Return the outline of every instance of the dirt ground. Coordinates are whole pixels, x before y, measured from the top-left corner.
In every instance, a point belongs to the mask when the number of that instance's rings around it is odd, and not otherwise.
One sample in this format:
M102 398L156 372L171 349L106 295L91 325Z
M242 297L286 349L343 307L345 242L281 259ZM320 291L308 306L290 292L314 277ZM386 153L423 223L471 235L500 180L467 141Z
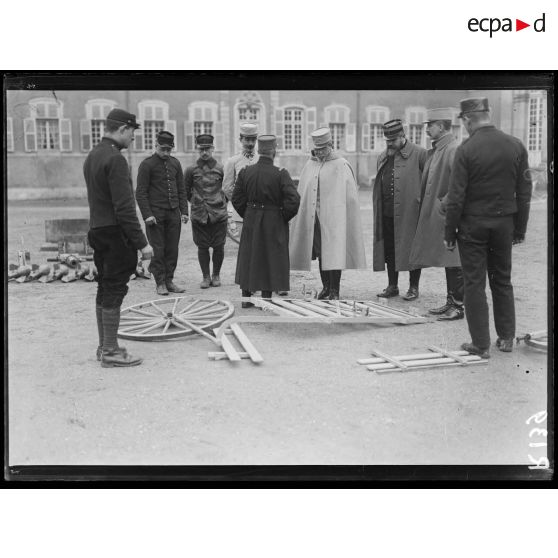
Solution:
M95 282L7 284L8 320L9 465L112 465L373 464L526 464L547 454L545 447L530 447L528 417L547 408L547 356L521 344L510 355L492 349L492 357L485 365L377 374L356 363L374 348L393 355L423 352L429 344L453 350L469 338L465 320L443 324L430 317L428 323L402 326L294 324L247 324L242 327L264 358L264 363L209 361L206 353L216 347L198 335L167 342L123 342L130 352L144 357L144 365L127 369L102 369L95 358L97 335L94 313ZM547 328L547 204L533 204L526 242L514 248L514 274L518 334ZM39 251L44 238L44 219L89 217L86 204L57 202L9 204L8 209L8 262L16 262L22 238L35 263L44 263L49 253ZM237 245L228 240L222 274L223 286L202 292L196 252L189 225L184 226L176 280L186 287L186 296L232 300L237 315L256 314L261 310L240 308L239 290L234 281ZM360 191L369 270L343 272L341 297L375 300L375 294L386 286L386 274L371 272L372 216L369 191ZM445 275L442 269L427 269L422 273L420 298L411 305L421 314L445 300ZM132 280L124 306L156 299L153 281ZM301 297L302 286L319 288L319 274L316 267L309 273L291 273L291 297ZM391 298L390 305L407 309L409 303ZM401 274L400 287L407 288L407 273Z

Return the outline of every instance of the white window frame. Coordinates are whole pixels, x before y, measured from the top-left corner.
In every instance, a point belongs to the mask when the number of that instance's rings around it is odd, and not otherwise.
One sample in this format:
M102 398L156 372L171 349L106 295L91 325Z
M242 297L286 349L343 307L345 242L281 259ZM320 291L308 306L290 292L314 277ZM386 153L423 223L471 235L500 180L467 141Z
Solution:
M324 107L324 126L328 127L332 124L345 124L345 131L343 143L345 143L338 148L341 151L345 151L349 152L356 151L356 123L350 122L350 109L348 106L339 104L334 104Z
M407 138L412 142L423 147L426 147L426 140L425 123L427 110L426 107L420 106L410 106L405 109L405 125ZM421 135L420 142L412 141L415 139L412 129L421 127Z
M206 101L197 101L189 104L188 109L188 120L184 122L184 150L188 152L192 152L196 150L195 143L195 124L198 122L210 122L212 126L211 134L214 136L215 151L224 151L224 140L222 123L218 121L218 107L217 103Z
M169 119L169 104L164 101L153 99L149 99L138 102L138 123L141 127L135 132L134 151L152 151L155 146L155 141L153 147L145 148L145 121L162 121L164 130L171 132L175 137L175 150L177 149L176 144L176 121ZM161 118L157 118L157 111L160 111Z
M541 93L529 94L528 108L528 112L527 116L528 120L527 137L527 149L530 154L538 153L542 152L543 146L543 132L544 128L543 124L544 116L544 105L545 99ZM532 106L536 104L534 118L532 115Z
M68 152L72 151L72 131L71 120L63 118L63 104L61 101L43 97L29 100L29 106L30 116L24 119L24 140L26 152L35 152L40 151L41 153ZM54 148L49 147L38 149L37 126L37 120L57 120L58 124L58 146Z
M111 110L117 106L117 102L113 100L100 98L98 99L90 99L85 104L85 112L86 118L80 121L80 145L81 151L86 152L93 148L97 144L93 145L93 121L103 121L103 124L100 136L104 136L104 123L106 123L106 117ZM99 115L95 114L97 107Z
M290 155L299 155L307 153L313 146L310 135L317 127L317 111L316 107L312 107L297 103L289 103L281 106L275 107L273 113L274 117L272 121L272 132L277 138L277 149L281 154ZM285 149L284 137L285 123L285 110L298 110L302 111L301 130L301 149Z
M363 123L362 132L362 149L365 152L380 153L386 149L385 138L383 134L383 124L390 120L390 108L383 106L370 105L365 108L366 122ZM371 146L371 138L374 131L374 147Z

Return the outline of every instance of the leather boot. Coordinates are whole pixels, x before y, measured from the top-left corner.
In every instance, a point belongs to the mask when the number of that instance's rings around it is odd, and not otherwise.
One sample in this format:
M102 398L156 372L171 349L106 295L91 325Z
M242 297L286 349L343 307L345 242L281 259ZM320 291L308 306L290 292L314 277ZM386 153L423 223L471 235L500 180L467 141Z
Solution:
M330 273L330 287L329 300L339 300L341 274L341 270L330 270L329 275Z
M452 305L453 305L453 301L451 297L451 296L448 295L446 301L446 302L443 306L431 309L428 310L429 313L433 315L441 315L447 312Z
M102 306L96 304L96 318L98 330L99 342L96 353L96 357L97 361L101 361L102 349L104 338L103 321Z
M103 327L104 331L103 346L101 358L101 367L121 367L134 366L141 363L143 359L130 356L125 349L118 346L117 335L120 319L120 307L114 308L103 308Z
M205 289L209 288L211 284L211 279L209 275L208 276L204 276L202 281L200 284L200 288Z
M318 294L317 299L321 300L329 298L330 290L330 278L329 271L324 271L320 270L320 275L323 286L322 291Z
M116 367L127 367L139 365L143 362L143 359L138 357L134 357L128 353L124 347L119 347L110 351L103 351L102 356L101 366L105 368Z
M216 287L220 287L221 285L221 283L219 275L218 274L216 275L212 275L211 280L211 286Z
M241 306L243 308L249 308L254 306L255 305L251 302L247 301L242 301ZM242 297L244 298L251 297L252 295L252 293L250 291L246 290L242 290Z

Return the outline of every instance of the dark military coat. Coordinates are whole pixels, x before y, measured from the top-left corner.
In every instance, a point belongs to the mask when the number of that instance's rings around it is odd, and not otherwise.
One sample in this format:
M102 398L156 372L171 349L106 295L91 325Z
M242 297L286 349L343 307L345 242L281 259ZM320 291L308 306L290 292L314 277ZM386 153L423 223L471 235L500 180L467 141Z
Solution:
M248 166L241 170L236 181L232 197L233 206L244 220L237 261L235 281L243 290L256 291L264 290L269 291L289 290L289 228L288 223L297 213L300 202L300 197L287 170L274 166L272 159L262 156L256 164Z

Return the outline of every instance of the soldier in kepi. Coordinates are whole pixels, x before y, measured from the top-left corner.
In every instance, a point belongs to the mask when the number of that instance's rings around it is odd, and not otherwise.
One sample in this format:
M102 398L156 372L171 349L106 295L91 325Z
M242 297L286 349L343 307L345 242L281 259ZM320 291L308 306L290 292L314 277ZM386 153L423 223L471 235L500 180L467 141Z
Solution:
M193 239L198 249L198 259L201 269L203 279L199 286L203 289L220 286L220 272L224 257L224 248L226 240L227 224L228 215L226 198L222 188L223 178L223 166L213 158L214 144L214 137L209 134L203 134L196 137L196 141L199 157L196 163L186 169L185 178L185 183L187 198L191 203L191 216ZM209 250L211 247L213 252L211 258ZM210 275L210 264L212 260L212 271Z
M257 163L240 170L232 196L232 204L244 220L238 253L235 282L240 285L243 298L250 297L254 291L261 291L263 298L271 299L272 291L289 290L289 222L298 211L300 198L287 169L275 167L273 163L277 147L276 137L271 135L263 135L258 137L258 152L260 156ZM254 304L244 299L241 307L246 308Z
M242 152L233 156L226 161L224 167L223 190L228 200L231 200L236 180L241 170L245 167L256 163L259 157L255 150L258 133L258 125L251 123L242 123L240 126L240 135L239 139L242 146ZM235 223L242 222L242 219L233 207L231 219Z
M446 303L440 307L430 309L429 313L437 316L440 321L464 319L463 299L464 301L463 278L458 250L447 251L443 243L445 228L445 208L454 157L458 144L452 133L452 125L453 111L447 107L427 110L426 133L432 140L432 148L429 152L422 176L421 191L421 198L418 223L409 258L411 268L445 267L447 290Z
M136 197L140 210L145 222L147 236L154 249L154 255L149 268L156 282L156 291L158 295L165 295L185 292L184 288L177 286L173 281L178 259L179 243L181 232L181 223L188 223L188 208L182 168L177 158L170 156L174 145L174 135L167 131L161 131L156 136L156 152L141 163L138 170Z
M94 262L98 272L96 303L96 315L99 338L97 357L103 367L125 367L139 365L143 360L128 353L126 349L118 345L117 336L120 320L120 308L128 289L127 284L137 265L137 250L141 250L143 259L149 259L153 251L141 228L136 212L132 183L127 162L120 151L132 143L135 130L139 128L134 115L121 109L112 109L107 116L104 136L88 155L83 168L86 183L90 216L89 244L94 250Z
M339 299L341 274L343 269L366 269L366 264L356 180L352 169L347 161L333 152L331 133L327 126L314 131L311 135L314 146L311 157L302 170L298 187L301 198L301 207L291 226L290 252L291 268L295 270L311 270L311 260L318 259L321 279L323 286L318 299Z

